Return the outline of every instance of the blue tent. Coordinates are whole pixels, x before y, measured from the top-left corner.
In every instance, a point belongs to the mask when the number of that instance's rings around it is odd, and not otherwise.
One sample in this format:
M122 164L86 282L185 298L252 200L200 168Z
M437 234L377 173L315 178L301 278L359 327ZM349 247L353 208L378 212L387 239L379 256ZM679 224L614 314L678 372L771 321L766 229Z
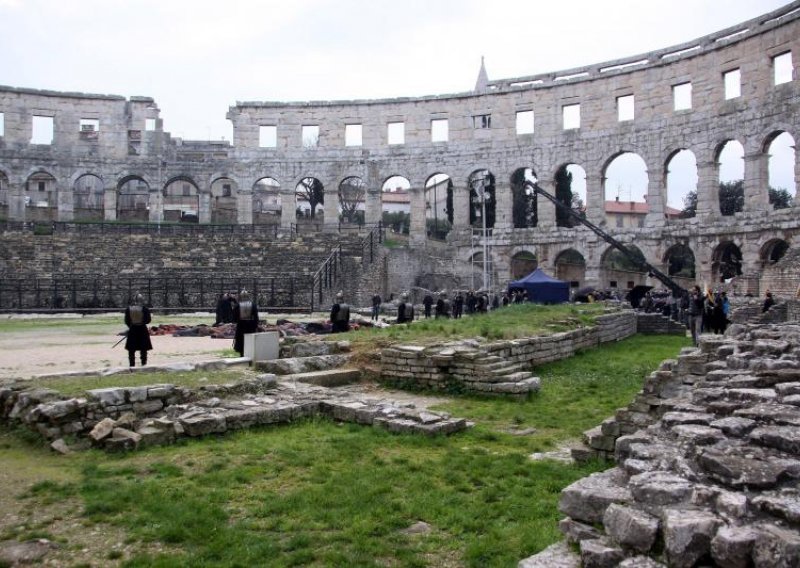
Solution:
M537 268L537 269L525 277L519 280L510 282L508 286L509 292L513 289L523 289L527 291L528 300L537 303L560 303L569 301L570 290L568 282L561 281L545 274L542 270Z

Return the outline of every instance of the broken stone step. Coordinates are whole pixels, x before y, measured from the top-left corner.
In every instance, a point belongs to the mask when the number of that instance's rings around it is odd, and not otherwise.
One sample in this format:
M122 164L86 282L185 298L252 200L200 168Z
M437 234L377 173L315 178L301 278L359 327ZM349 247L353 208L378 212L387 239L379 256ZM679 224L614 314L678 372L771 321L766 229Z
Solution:
M331 369L333 370L315 371L282 376L283 381L294 381L326 387L331 387L344 385L359 381L361 377L361 371L358 369Z

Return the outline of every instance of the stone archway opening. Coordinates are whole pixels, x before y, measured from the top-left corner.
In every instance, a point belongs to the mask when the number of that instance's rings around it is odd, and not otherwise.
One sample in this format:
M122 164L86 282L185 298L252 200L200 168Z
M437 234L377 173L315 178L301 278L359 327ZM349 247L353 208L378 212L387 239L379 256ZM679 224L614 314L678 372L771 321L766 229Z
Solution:
M385 180L381 187L381 201L382 221L384 226L394 233L408 235L410 230L410 189L411 185L408 179L399 175L392 175Z
M532 168L526 167L522 168L518 168L511 174L510 183L512 194L512 219L514 228L527 228L536 227L538 222L537 196L530 187L525 185L526 180L535 183L538 181L536 173Z
M613 289L630 289L638 285L645 285L648 275L647 271L643 271L637 263L614 247L609 247L601 257L601 275L600 280L603 285ZM646 261L645 256L635 244L624 245L627 251L642 262Z
M574 249L566 249L557 255L554 262L556 277L560 280L570 282L570 289L576 289L582 287L585 281L586 263L585 259L581 253Z
M366 183L359 177L353 176L344 179L339 185L338 191L339 205L339 219L342 224L351 225L363 226L365 222L365 213Z
M453 212L453 182L449 175L438 173L429 177L425 184L426 233L428 237L437 240L444 240L452 228Z
M761 261L762 267L765 267L776 263L782 259L789 250L789 243L782 239L771 239L761 247L759 256Z
M585 207L586 201L586 174L584 169L576 164L566 164L559 168L555 175L555 197L579 216L585 217L586 213ZM557 207L555 211L556 221L556 226L568 228L578 226L580 222L563 210Z
M535 253L528 251L520 251L513 255L511 259L510 266L511 280L517 280L533 272L538 266L538 260Z
M24 196L27 212L26 217L31 220L36 221L53 221L57 220L57 182L55 177L48 172L44 171L40 171L30 175L25 182L24 191Z
M295 188L295 202L296 206L295 211L298 223L305 221L309 222L324 221L324 186L320 180L314 177L305 177L299 182Z
M183 176L179 176L169 180L164 187L163 194L164 201L163 206L164 220L167 222L199 223L199 190L193 179Z
M671 155L667 161L665 168L667 198L666 203L665 217L670 220L695 217L697 207L697 187L699 178L695 153L687 149L681 149Z
M77 220L102 220L104 216L104 199L105 189L101 178L93 174L84 174L75 180L73 187L73 198L74 218Z
M272 224L271 225L279 224L282 210L280 194L280 183L275 179L271 177L262 177L254 183L252 191L253 207L253 223L260 225Z
M769 156L768 161L768 181L769 201L775 210L792 207L796 196L795 163L796 158L794 138L787 132L774 133L769 139L766 150Z
M741 143L736 140L727 140L720 148L717 159L719 174L719 209L722 216L731 216L744 210L744 149Z
M117 219L123 221L149 221L149 186L145 180L138 176L127 176L119 181L117 185L118 196L117 201Z
M728 241L719 244L715 249L712 255L712 277L715 282L723 282L742 275L742 254L740 249L734 242Z
M215 224L234 224L238 222L238 210L237 203L238 187L235 181L228 177L218 177L210 184L211 200L211 222Z
M0 170L0 214L4 218L8 218L8 205L9 185L9 181L6 173Z
M468 183L470 190L470 207L469 220L472 227L478 229L490 229L494 227L496 216L496 200L495 177L488 169L481 169L473 172L468 179Z
M688 245L680 243L671 246L664 254L663 261L668 275L681 284L684 288L688 288L695 283L696 275L696 262L694 253Z

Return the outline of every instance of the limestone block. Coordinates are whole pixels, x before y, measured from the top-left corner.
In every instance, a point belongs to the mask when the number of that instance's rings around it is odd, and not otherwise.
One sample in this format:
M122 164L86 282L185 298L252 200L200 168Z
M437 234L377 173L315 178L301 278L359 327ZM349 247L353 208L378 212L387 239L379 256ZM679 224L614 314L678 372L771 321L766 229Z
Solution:
M606 538L602 538L585 540L581 541L579 545L582 564L583 568L616 568L625 556L623 550L615 546Z
M777 484L779 478L787 472L788 464L781 463L776 461L768 461L746 457L742 455L730 455L721 451L709 449L698 456L697 463L713 478L732 487L772 488Z
M800 493L796 490L790 490L789 489L779 492L770 492L756 497L752 499L753 505L761 511L782 519L794 525L800 524Z
M632 499L632 495L626 484L624 473L619 468L613 468L604 472L596 473L575 482L563 490L559 502L559 511L576 520L588 523L598 523L602 521L606 508L613 503L628 504Z
M603 534L597 529L590 525L576 521L566 516L565 518L558 522L559 529L568 541L572 543L577 543L583 540L589 539L600 538Z
M649 507L656 507L689 502L695 485L684 478L665 471L654 471L644 473L631 478L629 485L631 493L637 502Z
M624 547L643 552L649 551L655 542L659 527L659 520L645 512L613 503L607 508L603 519L603 523L607 534Z
M795 532L772 525L768 525L759 528L753 550L753 560L756 566L775 568L789 568L800 566L800 536Z
M688 509L683 507L678 509L666 509L662 517L665 551L670 566L677 568L690 568L701 558L710 552L711 542L722 523L716 516L709 512Z
M581 558L575 553L563 542L559 542L550 546L538 553L519 562L516 568L581 568Z
M800 455L800 432L796 427L780 426L758 427L749 434L749 440L757 444L778 449L785 452L796 455Z
M139 415L147 415L152 414L159 411L163 408L163 404L161 400L156 399L154 400L146 400L143 402L137 402L132 404L133 412Z
M102 389L95 389L87 391L88 400L96 400L103 406L118 406L126 404L125 389L117 388L106 388Z
M89 437L96 442L99 442L111 434L116 425L115 421L109 418L105 418L97 423L89 434Z
M733 568L748 568L751 564L751 552L757 536L757 532L749 527L740 527L723 526L717 532L711 543L711 556L718 565Z
M714 428L719 428L726 435L739 438L745 435L752 430L756 423L754 420L738 417L727 417L711 422L709 425Z
M125 389L127 393L127 401L131 403L144 402L148 397L148 387L136 387L132 388L130 387Z
M206 435L212 433L224 432L226 429L226 424L225 417L221 415L211 414L200 414L185 419L181 417L180 422L185 431L186 435L194 437Z

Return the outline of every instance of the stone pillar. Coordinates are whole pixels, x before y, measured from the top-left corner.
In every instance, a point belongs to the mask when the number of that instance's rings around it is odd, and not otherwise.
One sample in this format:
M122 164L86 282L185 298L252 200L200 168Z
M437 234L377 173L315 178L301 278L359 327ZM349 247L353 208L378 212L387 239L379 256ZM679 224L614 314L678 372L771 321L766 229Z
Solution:
M281 206L280 228L285 229L289 229L293 223L296 223L296 196L294 190L289 190L281 188L279 195ZM251 212L251 223L252 221L252 210Z
M211 195L209 191L203 190L198 193L198 222L201 224L209 224L211 221Z
M374 187L369 184L365 192L365 223L368 225L374 225L382 220L382 189L378 186Z
M425 188L413 187L409 189L410 201L410 216L409 239L410 244L415 245L424 245L427 239L426 228Z
M459 186L453 185L453 229L464 229L469 228L469 221L470 201L469 203L470 192L469 187Z
M499 182L496 178L495 185L495 220L494 229L509 229L513 227L513 198L511 186L509 182Z
M236 196L237 214L237 223L242 224L249 225L253 224L253 194L249 191L244 192L238 191Z
M72 188L66 189L61 189L57 184L56 188L57 210L57 220L67 222L74 220L74 193Z
M332 191L325 191L324 216L323 230L326 232L331 232L338 233L339 229L339 197L337 189L333 189Z
M107 187L104 191L104 198L103 202L104 212L104 221L115 221L117 218L117 200L118 196L116 187Z
M750 212L765 211L772 208L769 206L768 195L768 161L769 155L765 152L759 152L751 154L744 155L745 168L744 175L744 204L743 211Z
M585 267L585 274L582 286L594 286L603 289L607 287L608 283L604 282L601 282L601 267L599 262L591 261L587 260Z
M664 175L648 175L648 183L646 199L648 206L648 212L645 219L645 227L663 227L665 223L665 212L666 180Z
M9 180L8 197L8 218L12 221L24 222L26 219L26 209L24 189L24 183L14 183Z
M163 194L160 189L151 189L149 193L149 221L159 223L164 220L164 212L163 207L164 201Z
M537 196L537 228L547 230L556 227L556 221L555 206L551 201L546 198L541 196ZM539 178L538 185L551 196L555 196L555 184L553 179L543 179Z
M587 171L586 178L586 211L587 219L593 223L598 225L604 222L605 218L605 212L604 205L605 201L604 192L604 178L599 174L589 174Z
M718 163L711 161L712 162L697 163L698 180L697 189L697 207L696 216L703 219L715 219L720 217L719 194Z

